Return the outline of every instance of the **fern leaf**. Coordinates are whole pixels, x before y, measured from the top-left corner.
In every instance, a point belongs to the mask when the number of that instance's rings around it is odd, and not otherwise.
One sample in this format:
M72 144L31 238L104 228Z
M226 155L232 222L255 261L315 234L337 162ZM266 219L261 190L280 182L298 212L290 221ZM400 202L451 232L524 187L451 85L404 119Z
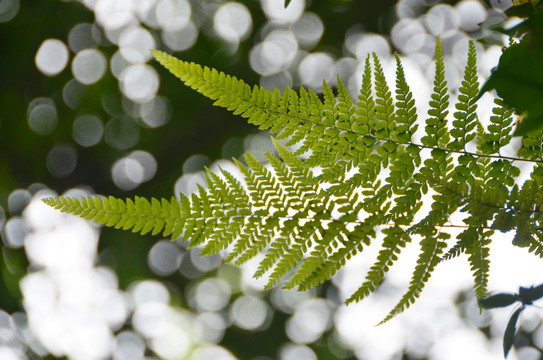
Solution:
M440 261L440 256L446 246L445 240L449 238L449 234L441 233L436 236L426 236L421 242L421 252L407 292L385 318L379 324L383 324L398 314L402 312L415 302L416 298L420 297L420 293L429 279L434 269Z
M397 53L395 53L396 65L396 112L395 117L398 124L393 137L402 143L410 143L412 136L416 131L418 127L416 123L417 119L417 111L412 93L406 81L403 66Z
M446 118L448 114L449 98L447 84L445 78L444 62L441 43L438 37L436 44L436 64L434 84L434 91L431 95L431 99L429 103L430 107L428 113L431 117L426 120L426 125L425 129L426 135L421 140L423 145L434 148L445 148L445 147L449 141L448 130L446 124Z
M354 121L356 108L353 101L350 96L341 79L338 74L337 81L338 85L337 98L337 106L338 120L337 126L342 129L356 131L354 127L355 122Z
M489 250L488 246L491 242L489 238L493 233L492 231L483 231L482 227L470 227L459 236L462 242L466 244L465 248L466 252L469 256L469 261L474 275L475 285L475 292L477 299L484 299L487 295L487 287L490 261L489 258Z
M355 130L359 133L365 135L370 135L370 130L375 124L374 116L375 110L375 103L372 94L372 71L369 54L365 61L364 71L362 79L362 86L358 97L358 101L355 112L356 116L355 121L356 126ZM371 137L365 137L366 141L371 140Z
M509 144L513 135L511 135L512 129L511 124L513 119L512 116L512 110L507 108L501 99L495 99L494 101L495 105L492 111L493 115L489 118L491 123L488 127L488 132L481 132L477 139L479 151L484 154L495 154L500 152L500 149Z
M155 58L159 62L188 86L215 101L215 105L223 107L248 119L250 123L259 126L261 130L270 129L276 132L285 127L292 132L299 123L311 121L313 116L320 116L319 106L315 107L314 99L302 109L306 111L297 111L296 106L290 106L290 101L294 96L291 89L286 88L282 96L276 91L272 92L256 86L253 89L243 81L213 69L196 64L182 61L161 51L153 50L152 52Z
M457 257L464 252L465 252L465 247L462 241L460 240L453 246L443 255L441 260L444 261Z
M377 139L389 139L391 136L391 131L394 132L395 130L394 106L392 96L388 86L386 80L383 70L377 55L373 52L373 58L375 70L375 90L376 88L375 124L373 127L374 134Z
M459 92L458 101L455 106L457 110L454 114L455 119L452 123L453 127L450 132L453 138L452 142L448 143L448 148L454 151L464 150L467 143L474 139L476 135L474 131L477 123L477 119L476 108L477 110L476 100L479 90L479 85L477 73L476 58L477 56L474 42L470 40L469 45L467 64L465 68L464 77Z
M90 197L78 199L72 198L46 198L42 201L48 205L65 213L71 213L79 216L87 220L94 220L98 223L108 226L141 233L143 235L153 230L154 235L163 232L166 237L166 234L177 233L184 225L184 219L186 215L181 213L177 200L173 198L169 201L164 199L160 202L153 198L151 203L146 199L141 197L137 197L133 200L128 199L125 201L110 196L109 198L103 197Z
M518 152L519 156L525 159L539 161L543 161L543 149L541 146L541 140L543 131L537 131L539 132L529 134L522 138L522 145Z
M379 253L376 263L372 265L366 277L366 281L361 286L361 287L346 300L346 304L353 302L357 302L362 300L374 292L388 271L393 262L397 260L401 250L411 239L407 233L399 226L394 226L382 231L386 235L383 242L383 248Z

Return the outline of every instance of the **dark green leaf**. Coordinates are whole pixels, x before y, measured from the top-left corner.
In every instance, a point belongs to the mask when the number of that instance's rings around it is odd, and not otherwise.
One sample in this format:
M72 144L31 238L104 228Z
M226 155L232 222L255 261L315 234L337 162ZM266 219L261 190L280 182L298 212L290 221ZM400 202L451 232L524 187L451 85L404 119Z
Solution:
M543 105L541 101L543 94L543 50L541 39L543 38L543 14L536 12L532 12L529 18L511 29L506 30L508 34L517 36L524 34L520 43L511 46L502 54L497 68L482 87L478 97L494 88L507 105L520 113L526 113L526 119L520 124L515 132L516 136L525 135L543 127ZM527 5L533 10L533 5Z
M499 293L486 298L479 301L480 306L485 309L489 309L508 306L515 302L520 300L519 296L515 294L503 293Z
M519 290L519 296L525 304L532 304L532 302L537 300L543 297L543 284L536 287L524 288L521 287Z
M483 86L482 91L496 89L498 95L504 99L507 103L520 110L526 110L539 100L543 94L543 74L541 68L543 53L525 46L519 45L510 46L502 55L498 67L488 80Z
M540 101L543 97L543 70L541 66L543 63L543 51L539 49L519 44L508 48L501 57L497 70L490 76L488 80L481 89L480 95L487 91L495 89L499 96L510 106L520 111L528 112L527 118L517 129L514 135L523 135L531 131L539 129L543 124L543 103Z
M519 317L524 307L522 306L514 312L509 321L506 328L503 341L504 357L507 357L508 353L513 345L514 341L514 337L516 332L516 325Z
M525 120L520 123L514 133L515 136L519 136L526 135L534 131L540 130L543 126L543 109L539 109L539 105L538 108L530 110L527 115Z
M285 0L284 5L285 8L288 7L288 6L292 0Z

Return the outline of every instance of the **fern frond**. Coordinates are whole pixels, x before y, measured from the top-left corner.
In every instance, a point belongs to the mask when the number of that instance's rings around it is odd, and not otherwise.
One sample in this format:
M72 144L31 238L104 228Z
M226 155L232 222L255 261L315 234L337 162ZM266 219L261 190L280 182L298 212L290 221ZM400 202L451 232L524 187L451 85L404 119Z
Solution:
M506 108L502 100L498 98L494 100L495 106L492 110L493 115L489 118L491 123L488 127L488 134L481 129L477 139L479 151L484 154L495 154L500 152L500 149L509 144L512 137L512 129L511 124L513 120L512 116L513 110Z
M376 102L375 111L375 125L372 127L376 138L380 140L391 138L391 130L393 133L396 129L392 127L395 125L394 112L394 106L392 96L388 86L386 80L383 70L377 55L373 52L373 58L375 70L375 85L376 95L375 104Z
M383 241L383 248L379 253L377 260L371 267L366 276L366 280L356 292L351 295L346 301L346 304L360 301L374 292L385 276L393 262L397 260L402 248L404 248L411 239L409 235L399 226L394 226L382 231L386 235Z
M418 127L417 120L417 111L412 93L406 81L404 70L399 57L397 53L395 53L396 65L397 70L396 73L396 112L395 116L397 123L397 127L395 131L394 138L403 143L410 143L412 136L416 131Z
M362 84L355 112L356 116L355 120L356 126L356 131L361 134L366 135L370 135L370 129L374 127L375 121L374 115L375 111L375 103L372 94L372 70L370 60L370 56L368 55L365 61L364 70L362 80ZM369 136L365 137L366 142L374 139Z
M521 148L518 153L520 157L525 159L532 160L543 161L543 148L541 144L543 143L543 131L537 131L539 132L527 134L522 140L522 144Z
M369 242L367 234L372 234L374 225L360 223L357 213L362 209L355 193L333 198L321 189L301 160L275 141L278 152L283 158L283 162L270 154L266 154L273 170L267 168L249 154L244 155L247 166L235 161L244 178L245 186L228 172L220 169L220 175L207 171L207 189L200 187L197 194L192 194L191 199L182 194L180 202L174 199L169 201L152 199L150 202L137 196L134 201L95 197L79 200L68 198L48 198L43 201L65 212L75 214L111 227L131 229L135 232L172 234L176 237L182 235L192 246L203 245L202 254L212 254L227 248L232 248L226 260L241 264L257 254L267 252L254 275L259 276L269 273L269 286L276 283L292 270L300 266L287 286L292 287L311 281L323 282L335 273L335 267L328 267L329 256L345 255L341 249L348 248L353 252L362 251L354 239ZM344 262L341 258L334 266Z
M479 90L479 85L477 73L476 58L477 56L474 42L470 40L468 54L468 59L464 74L463 80L459 89L458 101L455 106L457 110L454 114L455 119L452 123L453 127L450 133L454 139L448 144L448 148L454 151L464 150L467 143L474 139L476 135L474 131L477 123L477 119L476 108L477 110L476 100Z
M487 287L490 263L489 256L489 250L488 246L491 242L490 237L493 233L493 231L485 231L480 227L471 227L463 232L460 236L461 241L466 244L465 248L466 252L469 256L469 260L474 277L475 289L475 294L478 300L487 297Z
M43 199L44 203L62 212L77 215L86 220L91 220L109 227L113 227L117 229L130 230L135 233L146 234L150 232L154 235L161 233L165 236L178 237L186 226L185 221L189 216L190 210L186 209L181 210L180 202L173 198L169 201L165 199L158 200L152 197L151 201L141 197L137 197L133 200L129 199L125 201L111 197L89 197L80 199L65 197L56 198L52 197Z
M447 84L445 78L444 62L441 43L439 36L436 43L436 51L434 87L429 104L430 108L427 113L431 116L426 121L426 125L425 129L426 135L421 140L422 144L430 147L444 149L449 141L448 130L446 124L446 118L448 114L449 98Z
M489 245L494 231L515 231L513 243L543 257L543 130L524 137L517 157L503 156L501 150L512 142L512 110L496 99L489 125L485 128L476 115L478 84L475 45L470 41L464 74L451 124L447 124L449 101L441 43L437 40L434 86L420 144L413 138L418 126L416 106L400 60L396 54L396 77L394 95L390 89L380 62L375 54L366 57L362 78L362 86L355 105L339 77L337 93L324 81L322 99L313 91L300 88L298 92L289 89L269 91L213 69L179 60L162 52L154 51L156 59L189 86L213 100L218 105L277 135L273 140L280 158L266 153L267 166L251 155L245 155L244 162L234 160L243 178L239 179L226 171L206 172L207 188L201 187L189 197L181 194L180 199L163 200L139 198L122 200L111 197L67 198L48 198L43 201L56 208L108 226L141 233L161 234L175 238L182 236L193 246L202 246L203 255L229 250L227 261L240 265L259 254L265 254L254 276L269 276L268 287L291 275L284 285L289 288L307 289L328 280L351 258L371 243L380 228L385 237L378 256L359 288L346 302L360 301L375 291L408 242L420 239L421 250L407 291L383 322L404 311L416 300L438 264L463 252L468 254L478 299L485 296L489 271ZM461 226L466 229L457 236L452 247L444 254L450 235L445 232L452 214L464 213ZM528 181L520 183L518 161L530 161L535 165ZM419 214L426 194L432 194L431 210L426 214ZM285 147L297 144L294 154ZM475 140L476 149L466 145ZM318 168L319 175L313 175L313 168ZM286 141L282 146L277 139Z
M441 261L445 261L457 257L461 254L465 252L465 247L460 239L456 244L451 247L442 257Z
M408 289L407 291L398 303L390 312L379 324L380 325L388 321L398 314L402 312L415 302L415 301L420 295L420 293L429 279L434 269L440 261L443 250L446 246L446 241L451 235L444 233L440 233L435 236L426 236L421 242L421 252Z

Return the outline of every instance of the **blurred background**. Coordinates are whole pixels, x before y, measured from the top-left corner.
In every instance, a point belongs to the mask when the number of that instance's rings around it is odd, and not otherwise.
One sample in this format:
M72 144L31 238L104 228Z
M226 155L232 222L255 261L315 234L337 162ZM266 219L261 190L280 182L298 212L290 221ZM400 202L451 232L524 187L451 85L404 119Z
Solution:
M431 87L436 36L443 42L449 89L459 87L469 39L476 40L481 83L496 65L506 40L488 28L504 19L511 1L353 0L294 0L285 10L282 0L249 0L237 2L221 0L0 0L0 247L0 359L251 359L255 360L372 359L494 359L502 357L501 341L511 308L480 313L472 292L472 279L466 259L461 257L440 265L418 302L406 312L384 325L375 328L406 290L419 246L412 243L375 295L363 302L346 307L343 302L361 283L379 248L373 246L352 260L331 282L304 293L277 288L263 292L263 282L252 279L253 263L241 268L223 264L223 255L200 257L198 249L188 250L182 238L174 241L103 228L47 208L39 200L45 196L102 194L123 197L143 196L168 197L192 193L198 184L204 185L203 167L232 169L231 159L249 151L263 161L263 152L273 150L268 133L262 133L185 86L151 59L150 49L161 49L186 60L210 66L267 88L304 87L322 91L322 78L334 86L338 74L356 99L365 57L373 51L380 57L392 87L394 79L393 52L400 54L421 115L425 111ZM517 291L519 287L543 283L542 261L513 246L505 235L492 243L491 291ZM540 308L525 310L517 345L510 358L540 359L543 342ZM491 95L485 95L480 104L481 118L490 114Z

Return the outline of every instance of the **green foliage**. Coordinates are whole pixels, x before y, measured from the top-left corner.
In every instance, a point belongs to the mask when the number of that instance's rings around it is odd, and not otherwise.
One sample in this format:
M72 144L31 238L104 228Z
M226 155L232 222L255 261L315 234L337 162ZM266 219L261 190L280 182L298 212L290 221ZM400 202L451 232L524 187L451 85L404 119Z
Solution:
M406 310L418 297L439 263L466 252L473 272L476 296L481 299L485 298L489 271L489 249L494 231L515 231L515 243L542 257L543 240L539 230L543 225L542 213L539 207L543 200L543 168L537 164L527 182L516 184L520 173L513 161L543 162L537 136L525 137L518 158L502 156L501 151L511 141L511 111L498 99L488 126L479 121L476 111L478 84L475 46L470 41L465 72L452 120L448 120L449 98L441 45L438 39L433 93L420 143L414 140L418 127L416 107L398 55L395 88L391 92L378 58L374 54L366 59L358 102L353 102L339 78L336 93L324 82L322 100L313 91L302 88L297 92L290 89L268 91L213 69L180 60L160 51L153 51L155 58L188 86L213 100L215 104L243 117L261 129L278 135L273 140L279 155L266 154L269 165L263 165L250 154L235 162L242 175L240 180L224 170L206 173L207 186L190 197L180 194L180 200L137 199L124 201L110 197L93 197L85 199L49 198L43 201L56 208L105 225L141 233L163 234L174 239L182 235L192 246L203 245L202 254L212 254L228 248L227 261L240 265L259 254L264 254L255 276L269 275L268 287L286 279L284 287L305 290L329 279L350 259L372 243L380 232L384 235L378 257L359 288L346 302L360 301L375 291L406 245L412 241L420 242L420 253L407 291L383 322ZM451 224L451 215L463 213L462 223ZM424 196L431 198L428 209L422 206ZM288 150L289 145L298 145L294 153Z
M500 29L512 38L517 37L521 39L517 43L513 42L504 52L501 57L498 66L481 89L481 94L487 91L494 90L507 104L518 112L524 114L524 119L519 125L515 133L517 135L525 135L543 129L543 106L541 100L543 93L543 71L541 67L541 61L543 57L543 2L525 0L521 1L513 1L514 7L510 9L510 16L526 17L524 21L507 30Z

